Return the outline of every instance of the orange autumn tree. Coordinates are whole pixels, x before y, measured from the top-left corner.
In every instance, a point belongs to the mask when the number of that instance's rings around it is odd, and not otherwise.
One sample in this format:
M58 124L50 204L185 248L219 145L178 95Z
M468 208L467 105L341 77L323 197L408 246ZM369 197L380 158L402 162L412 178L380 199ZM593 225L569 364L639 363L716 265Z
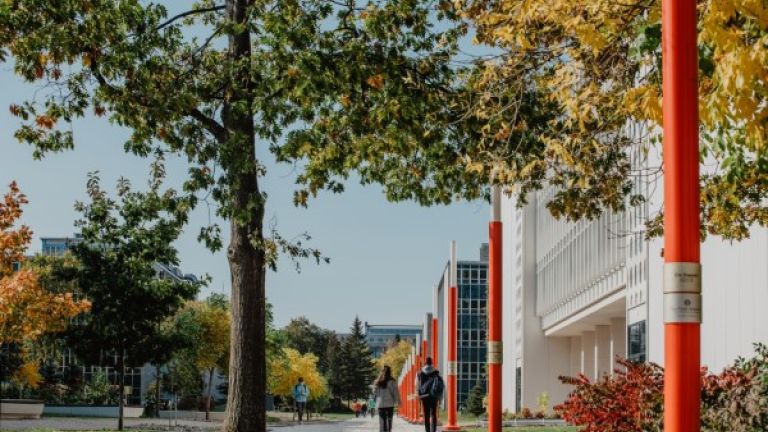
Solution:
M25 225L15 228L16 223L23 213L22 206L28 202L14 181L10 186L10 190L0 204L0 348L9 344L23 344L33 341L45 333L58 332L65 329L70 319L89 309L90 304L87 300L75 301L71 293L53 294L44 290L39 283L37 273L23 267L24 255L31 241L32 231ZM37 370L29 360L19 371L26 371L19 375L24 377L25 384L35 387L37 373L30 373L31 369Z

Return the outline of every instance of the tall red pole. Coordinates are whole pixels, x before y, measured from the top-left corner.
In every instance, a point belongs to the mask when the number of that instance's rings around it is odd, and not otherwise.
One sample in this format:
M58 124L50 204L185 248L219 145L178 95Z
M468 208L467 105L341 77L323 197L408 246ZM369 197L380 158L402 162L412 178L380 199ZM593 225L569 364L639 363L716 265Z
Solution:
M447 391L446 395L447 399L447 424L443 427L443 431L459 431L460 428L457 423L457 374L458 370L457 363L457 303L458 299L457 276L456 243L452 240L450 250L449 281L447 316L448 325L447 344L448 342L447 358L447 368L446 372L447 378Z
M502 233L501 210L501 190L499 186L492 186L491 193L491 219L489 226L488 294L488 340L487 344L488 382L488 432L501 432L502 428L502 297Z
M664 195L664 258L665 379L664 384L664 426L666 432L698 432L700 428L700 360L701 282L699 216L699 179L697 21L696 0L662 0L663 121Z
M438 351L439 347L438 338L439 325L438 318L432 318L432 335L433 335L431 343L432 345L432 356L435 369L439 368L439 363L438 358L439 360ZM435 310L435 314L437 313Z

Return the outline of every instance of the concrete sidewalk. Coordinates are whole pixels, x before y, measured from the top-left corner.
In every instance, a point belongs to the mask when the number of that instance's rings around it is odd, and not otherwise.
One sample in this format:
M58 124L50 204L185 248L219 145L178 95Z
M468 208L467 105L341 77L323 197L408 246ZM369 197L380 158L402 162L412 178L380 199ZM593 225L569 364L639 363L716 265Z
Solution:
M304 425L273 427L267 428L276 432L379 432L379 422L378 417L368 418L354 418L340 423L320 424L305 423ZM393 432L424 432L424 425L412 425L396 417L393 426Z
M46 417L36 420L0 420L0 431L26 431L38 429L49 429L53 431L83 431L112 430L116 429L117 419L89 418ZM301 425L295 425L290 422L286 422L282 424L268 425L267 430L277 432L378 432L379 428L378 417L373 418L368 417L364 418L355 418L339 422L308 422ZM169 420L155 419L125 419L126 430L167 430L181 432L212 432L220 429L222 423L178 420L176 428L168 428ZM394 419L393 432L424 432L423 426L409 424L398 418Z

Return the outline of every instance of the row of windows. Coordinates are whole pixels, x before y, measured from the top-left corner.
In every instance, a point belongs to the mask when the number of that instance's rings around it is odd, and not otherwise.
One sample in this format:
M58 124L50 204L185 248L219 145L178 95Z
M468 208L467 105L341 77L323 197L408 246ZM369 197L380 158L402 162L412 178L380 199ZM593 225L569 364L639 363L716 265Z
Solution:
M482 346L477 348L457 348L457 358L459 364L464 363L485 363L487 354L486 350L486 346Z
M482 284L460 284L458 288L458 295L460 299L487 299L487 282Z

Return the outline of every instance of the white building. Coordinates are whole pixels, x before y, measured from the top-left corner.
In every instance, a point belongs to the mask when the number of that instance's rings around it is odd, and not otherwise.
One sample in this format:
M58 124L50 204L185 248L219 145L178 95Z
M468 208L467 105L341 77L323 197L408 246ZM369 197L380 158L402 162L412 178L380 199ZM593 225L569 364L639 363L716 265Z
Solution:
M504 303L504 410L517 411L525 407L536 409L539 395L546 392L552 406L563 401L570 389L559 382L558 376L582 373L592 378L612 373L617 355L640 361L650 361L663 365L662 268L663 239L644 240L644 222L662 205L663 179L648 175L658 163L658 155L645 156L638 150L633 156L634 165L647 168L635 180L635 188L649 200L620 214L607 213L597 220L572 223L553 219L546 208L552 190L536 193L523 208L518 208L514 200L506 197L501 210L504 226L503 273ZM752 355L754 342L768 342L768 229L754 228L750 239L732 243L711 236L701 245L703 284L702 364L716 371L732 363L736 357Z

